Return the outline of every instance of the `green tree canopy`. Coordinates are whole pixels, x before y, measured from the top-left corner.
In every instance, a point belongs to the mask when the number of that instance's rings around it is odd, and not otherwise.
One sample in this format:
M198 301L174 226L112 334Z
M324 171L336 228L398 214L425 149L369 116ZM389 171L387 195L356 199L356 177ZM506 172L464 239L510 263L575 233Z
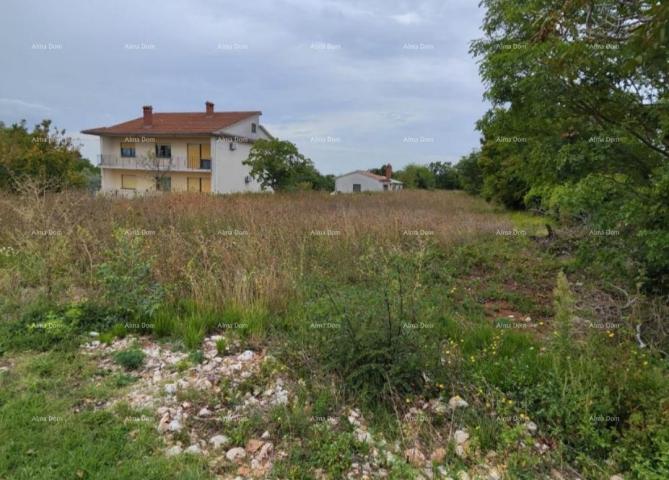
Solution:
M451 190L460 188L459 176L455 167L449 162L433 162L428 165L429 170L433 173L435 180L435 187L439 189L444 189Z
M88 185L90 178L98 170L88 160L83 159L78 149L73 143L71 138L65 136L65 131L53 128L50 120L43 120L40 124L36 125L31 132L27 130L25 121L7 127L0 121L0 189L14 191L21 183L22 179L29 178L38 180L51 189L58 190L68 187L84 187Z
M414 164L409 164L403 169L396 172L393 176L403 182L405 188L430 189L435 188L436 182L435 175L427 166Z
M275 191L302 189L334 190L334 178L331 176L323 177L314 166L312 161L301 154L293 143L276 139L261 139L254 142L249 157L243 163L251 167L250 175L258 181L263 189L270 188Z
M534 206L565 219L583 221L596 228L620 230L627 241L626 249L641 265L639 270L641 278L669 285L669 204L666 189L669 167L669 3L653 1L573 1L538 0L529 3L512 0L483 0L482 4L487 10L483 25L484 37L473 42L470 50L480 59L480 69L491 108L477 124L483 135L481 152L477 164L483 173L482 195L512 207Z

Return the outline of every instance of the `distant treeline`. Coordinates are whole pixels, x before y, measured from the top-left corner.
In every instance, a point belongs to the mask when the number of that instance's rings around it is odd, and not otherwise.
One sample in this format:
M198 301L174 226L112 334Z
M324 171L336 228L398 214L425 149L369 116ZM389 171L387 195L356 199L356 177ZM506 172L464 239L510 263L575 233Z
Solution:
M485 96L492 106L477 123L482 135L482 147L458 163L463 188L510 207L536 209L567 224L584 226L590 232L611 232L606 235L590 235L588 255L602 259L608 267L632 274L638 285L655 291L669 289L669 3L653 1L621 2L555 2L543 0L529 4L512 0L483 0L487 12L482 27L484 37L471 43L471 51L480 63L480 72L486 86Z

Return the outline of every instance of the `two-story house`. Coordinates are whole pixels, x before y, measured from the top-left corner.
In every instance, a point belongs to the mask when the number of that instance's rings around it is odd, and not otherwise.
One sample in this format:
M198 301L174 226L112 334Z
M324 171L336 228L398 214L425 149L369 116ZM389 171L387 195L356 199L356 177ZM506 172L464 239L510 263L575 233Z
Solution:
M261 111L229 112L214 112L214 103L206 102L204 111L193 113L155 113L151 106L144 106L142 117L111 126L84 130L84 134L96 135L100 137L101 192L129 196L155 191L180 191L225 193L259 191L261 186L249 175L250 168L242 163L249 155L254 140L273 138L259 122Z

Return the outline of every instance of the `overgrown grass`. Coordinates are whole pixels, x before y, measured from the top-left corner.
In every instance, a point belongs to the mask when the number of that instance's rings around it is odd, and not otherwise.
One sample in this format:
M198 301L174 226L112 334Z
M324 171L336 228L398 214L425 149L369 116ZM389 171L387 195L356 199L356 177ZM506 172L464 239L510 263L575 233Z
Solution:
M101 401L109 396L113 386L95 387L90 379L95 379L94 364L74 353L50 352L34 355L13 356L14 365L11 372L0 377L0 475L5 478L19 479L84 478L109 479L133 478L160 479L170 478L205 479L211 478L203 464L193 457L176 461L168 459L158 452L163 447L152 423L135 420L146 414L121 407L114 410L98 410L81 402L85 399Z
M454 427L468 430L473 447L497 452L511 478L536 478L566 463L589 479L624 472L636 479L669 477L669 422L665 413L669 389L666 361L655 348L638 349L633 325L661 311L645 306L631 312L621 309L620 328L613 332L583 327L600 313L584 300L583 282L601 288L597 278L577 270L570 254L545 237L544 219L500 212L480 201L456 192L404 192L399 195L329 196L315 194L209 197L187 195L117 201L62 195L46 200L2 198L0 212L6 227L0 233L0 304L0 350L18 365L1 377L0 413L9 426L0 475L73 478L79 462L86 473L99 467L100 478L114 478L112 455L128 458L118 471L151 477L176 467L166 478L202 478L204 467L193 460L177 464L162 458L152 431L142 426L136 451L125 445L128 433L112 412L72 411L82 397L102 397L135 381L128 373L101 379L71 352L95 329L106 343L127 335L149 335L182 345L190 354L177 368L187 368L202 361L201 342L206 335L224 335L217 345L220 354L233 354L245 348L267 349L277 356L286 375L303 381L293 404L224 427L237 445L268 430L278 433L288 454L272 471L275 478L312 478L317 468L338 479L365 450L348 428L332 428L313 419L340 415L347 406L362 407L374 430L404 448L448 446L447 466L455 472L476 461L457 458L447 440ZM417 404L458 394L471 404L463 413L430 416L407 425L403 416ZM36 446L44 445L60 434L73 455L59 447L39 462L25 459L28 435L37 435ZM40 432L23 414L49 408L78 423L57 422ZM84 460L81 446L98 438L109 451ZM411 478L417 474L402 461L388 469L389 478ZM232 404L253 387L242 383L233 392L223 387L222 400ZM130 352L118 361L130 370L139 366L138 354ZM201 392L182 391L178 400L204 402ZM539 425L539 437L531 438L523 425L530 418ZM537 438L553 447L544 455L532 449ZM36 396L56 381L64 382L43 399ZM32 233L50 229L61 233L51 236ZM91 394L94 381L104 386ZM151 459L141 465L140 453Z

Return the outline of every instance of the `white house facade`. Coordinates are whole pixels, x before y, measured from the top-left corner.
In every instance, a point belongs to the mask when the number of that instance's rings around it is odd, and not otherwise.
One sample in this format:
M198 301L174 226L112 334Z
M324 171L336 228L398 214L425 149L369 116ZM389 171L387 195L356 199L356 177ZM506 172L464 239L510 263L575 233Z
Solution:
M398 191L403 189L403 183L397 180L391 179L392 171L392 167L388 164L385 170L386 176L377 175L368 171L358 170L336 177L335 182L335 192L348 193L382 191Z
M259 139L272 139L271 135L260 124L260 111L231 112L214 112L214 103L206 102L204 111L191 113L154 113L151 106L143 106L143 116L114 126L85 130L81 133L99 136L101 153L99 160L103 193L129 196L158 191L218 193L251 192L260 191L260 184L249 176L250 168L242 163L249 155L253 142Z

